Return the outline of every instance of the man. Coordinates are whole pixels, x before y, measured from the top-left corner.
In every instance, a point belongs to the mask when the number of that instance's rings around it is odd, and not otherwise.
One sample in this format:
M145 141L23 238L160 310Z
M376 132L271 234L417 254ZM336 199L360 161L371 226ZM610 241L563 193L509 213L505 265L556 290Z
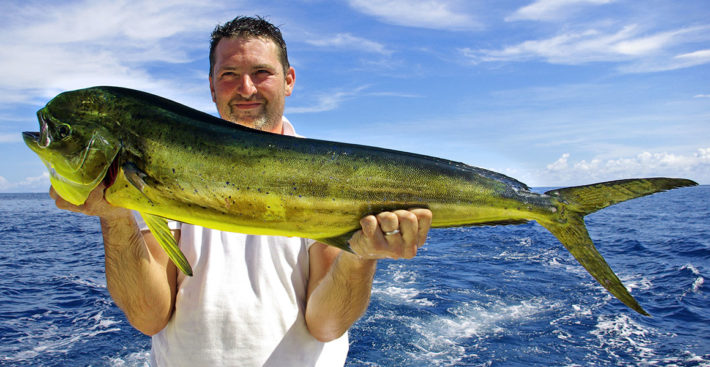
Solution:
M131 211L111 206L103 198L104 187L100 186L92 192L85 204L78 206L70 205L50 189L58 207L100 217L105 250L107 287L112 297L134 327L153 338L151 361L155 365L213 365L330 366L343 365L348 350L347 331L367 308L377 260L385 258L412 258L425 240L431 223L431 211L424 209L399 210L366 217L361 220L362 229L354 234L349 243L355 254L306 239L246 235L219 231L186 224L174 223L174 234L196 274L190 278L177 271L149 231L139 227ZM293 127L283 116L285 97L292 93L295 82L295 72L288 62L286 47L278 28L260 18L238 17L213 31L210 52L210 91L221 117L235 123L273 133L295 135Z

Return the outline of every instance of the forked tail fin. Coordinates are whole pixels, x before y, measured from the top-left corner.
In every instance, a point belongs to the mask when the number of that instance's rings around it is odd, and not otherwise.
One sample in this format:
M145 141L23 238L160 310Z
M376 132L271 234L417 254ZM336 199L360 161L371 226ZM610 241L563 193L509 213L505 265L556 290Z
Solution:
M698 185L693 181L684 179L662 178L649 178L645 179L632 179L606 182L583 186L572 187L548 191L546 194L557 198L561 204L558 208L557 215L550 220L538 220L540 224L551 232L601 285L630 308L644 315L649 315L630 294L597 250L590 238L584 223L583 217L598 210L617 203L632 199L675 188Z

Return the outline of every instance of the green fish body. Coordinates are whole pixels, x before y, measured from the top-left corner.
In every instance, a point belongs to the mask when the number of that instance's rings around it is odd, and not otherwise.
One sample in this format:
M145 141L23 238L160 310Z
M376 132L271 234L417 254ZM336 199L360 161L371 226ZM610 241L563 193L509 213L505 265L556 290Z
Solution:
M555 190L542 194L532 193L526 185L502 174L443 159L380 148L271 134L240 126L148 93L117 87L95 87L60 94L39 111L40 133L23 132L26 143L43 161L48 168L52 185L63 198L77 205L83 204L90 192L103 181L109 185L104 196L110 204L140 212L160 243L181 270L191 275L190 266L180 252L165 223L166 218L226 231L265 235L294 236L314 239L349 251L348 240L359 227L359 220L366 215L395 209L428 208L433 212L433 227L442 227L521 223L534 220L552 232L586 269L606 288L628 306L641 313L647 314L626 289L595 248L585 228L583 216L622 201L678 187L697 185L692 180L661 178L623 180Z

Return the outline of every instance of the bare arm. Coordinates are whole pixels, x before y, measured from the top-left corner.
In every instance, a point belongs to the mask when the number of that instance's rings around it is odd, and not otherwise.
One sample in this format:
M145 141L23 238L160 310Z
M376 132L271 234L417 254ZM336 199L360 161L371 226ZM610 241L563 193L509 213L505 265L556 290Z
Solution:
M376 216L367 216L360 221L362 229L354 234L350 242L351 249L357 254L348 253L336 248L319 243L314 244L310 250L310 273L306 311L306 323L311 334L320 341L327 342L340 337L363 315L369 304L371 290L377 259L388 258L414 258L419 247L424 244L431 223L432 215L431 211L424 209L414 209L410 211L402 210L382 213ZM401 230L399 234L385 235L385 231Z
M51 188L50 195L54 199L58 208L99 217L103 235L105 255L105 267L108 290L117 305L122 309L130 323L138 330L148 335L154 335L164 328L172 314L175 301L177 270L149 231L141 233L131 211L123 208L113 207L103 199L104 186L100 185L90 195L86 202L80 206L76 206L64 200Z

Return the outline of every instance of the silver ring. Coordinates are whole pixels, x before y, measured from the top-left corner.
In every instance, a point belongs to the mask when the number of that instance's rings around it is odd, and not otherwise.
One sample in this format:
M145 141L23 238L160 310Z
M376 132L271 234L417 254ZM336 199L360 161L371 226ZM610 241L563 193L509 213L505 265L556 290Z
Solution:
M400 233L400 230L398 229L394 229L396 230L384 232L384 235L387 236L394 235Z

